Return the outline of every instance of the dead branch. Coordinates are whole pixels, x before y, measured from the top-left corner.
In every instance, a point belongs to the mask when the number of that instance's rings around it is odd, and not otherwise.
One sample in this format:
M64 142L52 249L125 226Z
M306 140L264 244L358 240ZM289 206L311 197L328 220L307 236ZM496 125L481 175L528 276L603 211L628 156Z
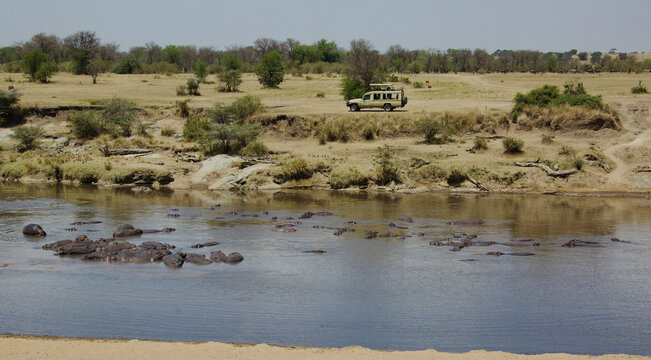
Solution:
M120 156L137 154L140 155L144 155L152 153L153 151L149 149L109 149L108 146L104 145L99 148L99 149L104 155L106 157L117 155L122 155Z
M478 181L469 176L467 176L467 180L478 188L482 191L490 191L488 188L483 185Z
M557 177L566 177L579 171L575 168L567 170L559 171L552 170L549 166L538 162L515 162L514 165L521 167L537 167L541 169L546 172L548 176Z

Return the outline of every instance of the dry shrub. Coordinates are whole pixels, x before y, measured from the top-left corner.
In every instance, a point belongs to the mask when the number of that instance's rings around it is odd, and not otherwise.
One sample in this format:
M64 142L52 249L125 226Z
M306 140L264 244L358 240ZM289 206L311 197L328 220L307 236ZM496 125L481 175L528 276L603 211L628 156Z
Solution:
M449 171L447 177L447 183L451 186L457 187L461 185L466 179L467 181L468 176L464 171L454 166L452 166Z
M439 181L447 178L448 174L446 170L438 166L433 164L428 164L430 165L425 165L417 169L411 170L409 174L411 178L421 183L431 183Z
M617 130L621 130L621 122L616 112L612 109L604 110L594 110L583 107L564 105L550 108L535 106L526 108L524 112L526 116L518 121L525 127L547 128L554 131L561 130L575 130L584 129L597 131L607 128Z
M369 180L369 176L364 174L355 167L338 167L333 169L330 175L330 184L331 188L336 189L342 189L347 188L353 186L364 186L368 185Z
M275 175L276 179L285 182L292 180L298 180L307 179L311 178L314 173L313 169L308 163L305 159L296 159L288 161L282 163L280 168L280 172Z

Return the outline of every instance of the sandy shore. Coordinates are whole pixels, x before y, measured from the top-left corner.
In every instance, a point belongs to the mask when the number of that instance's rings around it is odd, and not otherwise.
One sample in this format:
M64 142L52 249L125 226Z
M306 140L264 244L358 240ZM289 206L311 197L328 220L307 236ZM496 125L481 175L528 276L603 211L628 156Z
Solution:
M263 344L245 345L211 342L203 343L104 339L83 339L0 335L0 358L16 360L25 359L41 359L46 358L56 360L135 359L139 360L152 359L162 360L183 358L196 360L207 359L322 359L326 360L333 359L423 359L442 360L446 359L489 360L505 359L570 360L590 359L594 360L621 359L650 359L651 357L619 354L596 356L585 355L555 354L525 355L502 352L478 350L460 354L439 352L434 350L414 351L376 351L361 347L331 348L286 347Z

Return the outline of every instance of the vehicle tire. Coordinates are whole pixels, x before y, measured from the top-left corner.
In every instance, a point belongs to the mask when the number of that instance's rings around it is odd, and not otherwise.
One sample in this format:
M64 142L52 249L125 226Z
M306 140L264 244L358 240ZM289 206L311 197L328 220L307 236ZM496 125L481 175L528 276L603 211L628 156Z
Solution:
M359 106L357 104L353 104L351 105L350 106L350 111L355 112L360 110Z
M383 106L384 111L389 112L393 110L393 108L390 103L389 105L388 103Z

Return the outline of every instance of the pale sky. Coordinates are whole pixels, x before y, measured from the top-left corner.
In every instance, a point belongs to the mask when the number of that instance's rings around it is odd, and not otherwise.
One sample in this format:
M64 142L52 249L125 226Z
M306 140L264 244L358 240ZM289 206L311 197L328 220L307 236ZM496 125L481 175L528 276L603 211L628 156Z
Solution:
M122 51L153 41L162 46L169 44L207 46L223 49L230 45L251 45L256 38L267 37L282 41L290 37L309 44L323 38L333 40L341 47L348 48L351 40L363 38L371 41L377 50L384 51L394 43L409 49L483 48L491 52L497 49L527 49L545 51L608 51L611 47L623 52L651 52L651 27L648 20L651 13L651 0L449 0L445 1L405 0L320 0L241 0L219 1L179 0L113 0L103 1L81 0L0 0L0 47L28 40L37 33L55 34L62 38L80 30L95 31L103 43L116 42Z

